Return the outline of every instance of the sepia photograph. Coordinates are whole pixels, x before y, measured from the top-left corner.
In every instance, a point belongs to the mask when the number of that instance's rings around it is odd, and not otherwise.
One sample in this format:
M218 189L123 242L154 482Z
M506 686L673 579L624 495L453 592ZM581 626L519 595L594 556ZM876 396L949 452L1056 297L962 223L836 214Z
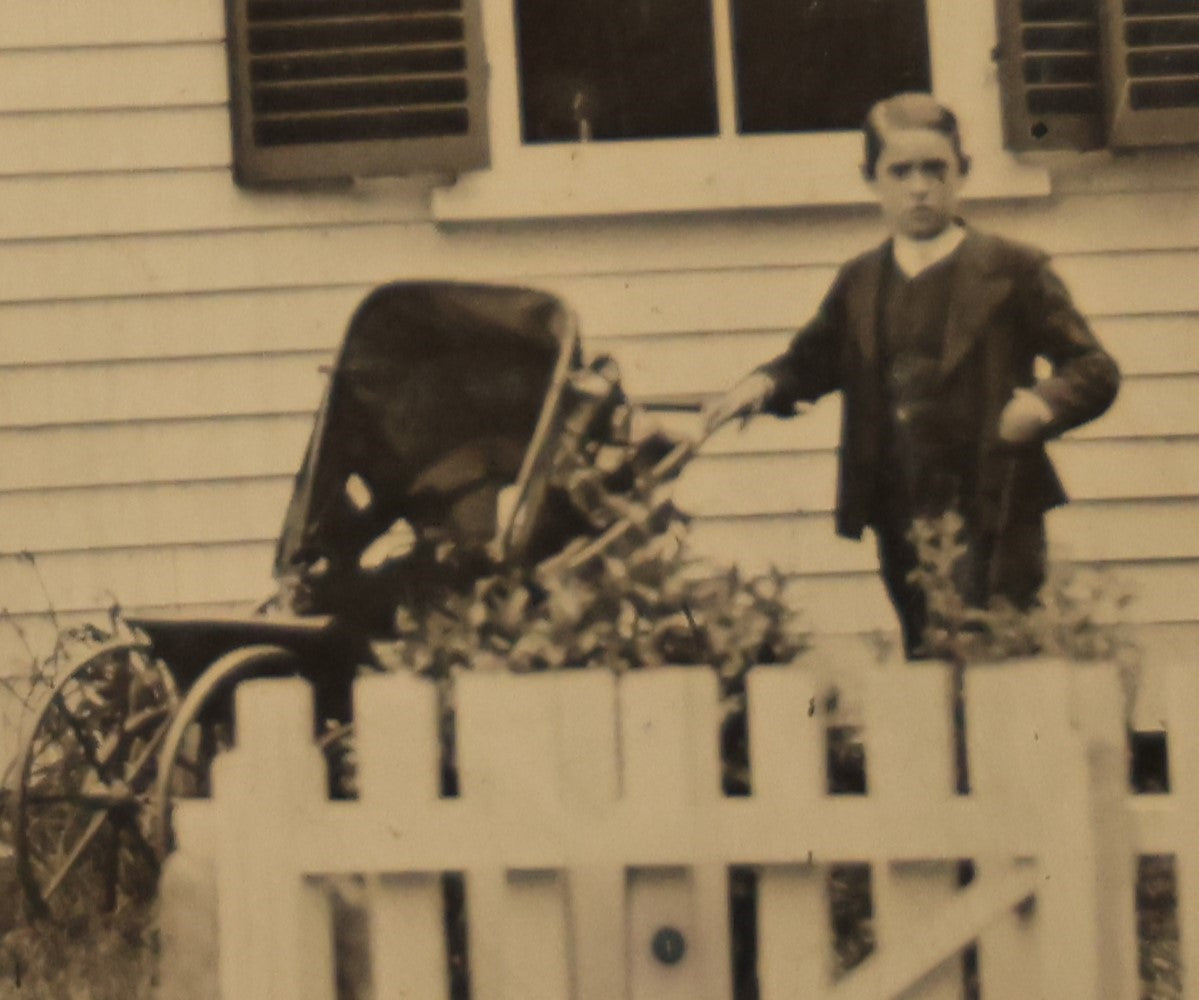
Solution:
M0 1000L1010 1000L1199 1000L1199 0L2 0L0 21Z

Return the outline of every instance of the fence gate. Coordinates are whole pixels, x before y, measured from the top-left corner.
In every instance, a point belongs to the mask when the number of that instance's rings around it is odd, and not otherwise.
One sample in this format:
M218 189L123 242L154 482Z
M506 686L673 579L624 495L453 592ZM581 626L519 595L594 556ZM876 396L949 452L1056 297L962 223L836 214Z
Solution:
M431 684L403 674L359 680L354 691L359 799L327 801L324 761L312 741L312 696L302 680L254 681L237 689L237 748L216 762L214 800L180 803L176 823L180 845L164 875L164 995L331 1000L345 971L333 945L331 885L353 886L365 915L356 952L372 997L430 1000L693 1000L914 997L943 1000L965 997L962 951L973 944L982 998L1135 998L1134 821L1126 799L1121 699L1114 670L1042 662L973 670L965 677L969 794L956 793L952 674L944 665L821 664L813 654L793 667L755 669L748 680L749 795L722 792L721 704L711 671L676 667L615 676L597 670L530 676L466 673L455 684L457 794L443 795L438 693ZM861 873L863 960L847 971L837 957L837 876ZM829 793L829 756L847 732L866 749L859 787ZM214 928L217 962L203 954L204 927ZM974 880L960 885L967 858Z

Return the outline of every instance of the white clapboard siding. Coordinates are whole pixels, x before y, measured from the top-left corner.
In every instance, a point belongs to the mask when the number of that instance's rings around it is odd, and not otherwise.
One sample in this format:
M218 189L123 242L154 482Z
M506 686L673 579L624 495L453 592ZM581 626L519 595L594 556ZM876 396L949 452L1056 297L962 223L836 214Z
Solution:
M231 161L229 111L220 107L83 111L0 116L0 176L11 175L228 167Z
M327 380L328 353L311 354L193 359L119 363L98 366L17 368L0 369L0 425L6 427L232 415L314 412Z
M0 606L13 614L42 613L52 609L66 613L93 610L103 611L116 603L128 607L257 602L273 593L271 569L274 551L273 543L262 542L94 551L81 558L79 554L49 554L37 558L35 566L17 556L0 556Z
M292 484L291 476L259 479L193 483L186 485L156 484L0 495L0 553L59 551L168 545L176 543L205 544L274 539L278 535Z
M224 19L221 4L188 0L22 0L6 0L0 7L0 49L9 49L218 40L224 37Z
M16 51L0 51L0 113L149 107L225 105L229 98L225 49L219 41L195 44L109 46L90 49L27 49Z
M111 298L62 302L31 302L0 307L0 367L120 360L146 360L244 354L326 350L331 354L341 340L353 311L372 289L365 283L359 286L267 290L127 299Z
M414 279L519 280L557 292L579 312L592 336L640 332L650 317L665 313L674 330L788 327L809 314L827 289L836 268L829 266L725 268L715 247L677 254L666 271L629 275L627 258L608 273L595 273L607 262L595 254L546 256L544 238L515 242L501 230L447 230L412 224L382 224L378 226L314 227L306 234L275 230L193 236L173 235L0 245L0 301L6 302L375 283L402 278ZM1059 266L1085 312L1094 317L1199 311L1199 288L1190 279L1197 258L1194 252L1171 251L1156 253L1113 253L1063 258ZM656 262L647 258L642 265L651 270Z
M282 227L299 228L319 224L374 224L423 218L432 178L426 176L325 189L285 189L250 193L234 184L229 169L218 167L138 174L94 173L80 175L0 176L0 240L17 240L179 232L208 232Z
M57 426L0 430L0 492L112 485L258 478L265 476L292 476L298 469L313 423L312 413L217 419L205 417L170 421Z

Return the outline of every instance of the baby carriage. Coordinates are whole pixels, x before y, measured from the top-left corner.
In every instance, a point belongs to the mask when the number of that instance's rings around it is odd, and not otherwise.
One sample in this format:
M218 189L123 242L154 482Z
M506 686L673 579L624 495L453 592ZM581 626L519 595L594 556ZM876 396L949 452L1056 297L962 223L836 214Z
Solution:
M347 328L285 515L274 567L280 592L245 617L133 616L110 635L95 633L71 662L62 663L19 756L10 816L18 873L32 916L64 916L80 907L110 909L153 892L159 861L170 846L169 807L174 796L206 794L208 766L217 750L230 739L232 690L241 680L276 673L308 678L317 694L314 732L333 748L349 720L351 681L360 670L378 668L374 640L387 633L395 608L416 605L444 585L458 584L500 562L542 559L580 528L554 504L547 477L553 451L587 422L588 402L579 392L580 353L573 315L553 296L524 288L438 283L396 283L376 289L359 307Z

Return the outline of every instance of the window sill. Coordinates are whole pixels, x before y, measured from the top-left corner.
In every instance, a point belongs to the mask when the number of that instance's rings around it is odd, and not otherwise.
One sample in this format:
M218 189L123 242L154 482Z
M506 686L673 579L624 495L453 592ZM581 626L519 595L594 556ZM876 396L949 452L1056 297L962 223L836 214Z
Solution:
M860 174L861 138L858 131L817 135L753 136L656 141L530 146L495 151L491 169L461 176L453 186L433 191L433 217L440 222L490 221L774 209L813 206L853 206L874 201ZM1050 173L1043 167L1023 163L1004 151L973 148L974 168L964 193L969 200L1041 197L1050 194Z

